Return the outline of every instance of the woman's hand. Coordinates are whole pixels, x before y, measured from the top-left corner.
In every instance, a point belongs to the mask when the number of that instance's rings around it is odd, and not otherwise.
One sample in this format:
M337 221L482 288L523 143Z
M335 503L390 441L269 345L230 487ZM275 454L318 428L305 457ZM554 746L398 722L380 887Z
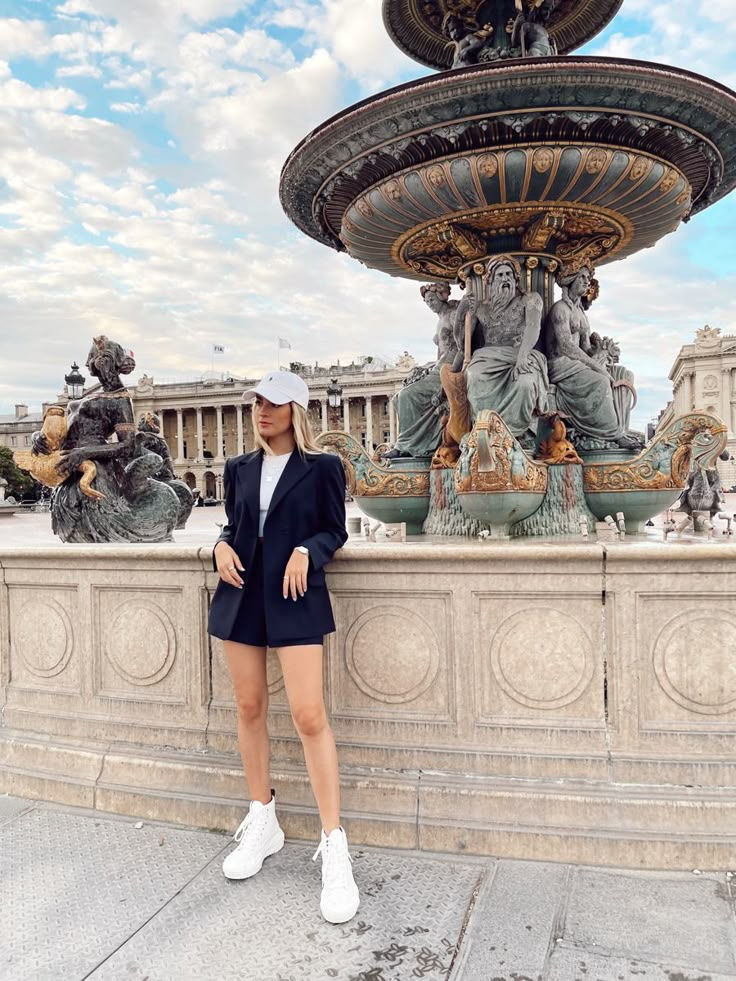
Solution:
M300 552L295 549L288 561L283 579L283 598L287 599L290 592L292 600L296 602L297 592L301 598L307 590L307 576L309 564L309 556Z
M245 571L240 559L231 546L224 541L220 541L215 545L214 554L218 573L222 581L239 589L243 588L243 581L238 572Z

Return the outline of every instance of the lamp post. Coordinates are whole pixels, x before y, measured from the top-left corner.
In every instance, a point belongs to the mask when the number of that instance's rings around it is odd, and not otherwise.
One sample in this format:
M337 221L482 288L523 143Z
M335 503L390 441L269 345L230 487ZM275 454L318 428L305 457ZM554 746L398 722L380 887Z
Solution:
M339 426L339 411L341 406L343 389L337 382L337 378L332 378L330 385L328 385L326 390L328 403L330 411L330 426L333 431L338 430Z
M66 375L64 379L67 387L67 391L70 399L75 400L82 398L84 390L85 377L80 373L78 365L76 361L72 363L70 373Z

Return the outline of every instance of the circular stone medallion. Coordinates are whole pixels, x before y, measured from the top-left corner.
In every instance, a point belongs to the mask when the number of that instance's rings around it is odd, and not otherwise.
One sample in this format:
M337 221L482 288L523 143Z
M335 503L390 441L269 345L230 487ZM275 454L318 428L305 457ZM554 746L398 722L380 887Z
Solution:
M702 609L686 611L675 617L662 629L655 642L653 661L654 672L660 686L672 701L692 712L709 715L723 715L736 710L736 615L724 610L705 614Z
M12 641L13 649L21 658L30 672L38 677L52 677L61 673L67 666L72 654L74 637L71 621L66 610L56 599L31 599L24 604L13 628Z
M399 607L381 605L366 611L355 620L347 634L345 645L347 669L352 679L361 691L377 701L388 703L403 703L412 701L427 691L437 677L440 659L437 640L429 624L420 615Z
M545 608L536 608L516 612L503 621L494 636L491 646L491 667L494 679L508 696L520 704L535 709L557 709L573 703L585 692L593 679L594 667L590 640L579 623L558 611Z
M129 600L118 607L111 619L110 626L106 632L104 652L109 662L118 675L131 684L139 686L152 685L162 680L169 673L176 656L176 633L168 614L159 606L146 600Z

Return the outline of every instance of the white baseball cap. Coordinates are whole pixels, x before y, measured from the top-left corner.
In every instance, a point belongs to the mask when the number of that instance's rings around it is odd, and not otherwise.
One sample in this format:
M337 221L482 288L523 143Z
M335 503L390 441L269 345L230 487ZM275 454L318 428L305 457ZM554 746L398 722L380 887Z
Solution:
M309 399L309 389L304 380L297 374L286 371L272 371L263 377L256 387L245 391L243 395L243 401L251 401L259 394L275 405L281 405L293 401L307 410Z

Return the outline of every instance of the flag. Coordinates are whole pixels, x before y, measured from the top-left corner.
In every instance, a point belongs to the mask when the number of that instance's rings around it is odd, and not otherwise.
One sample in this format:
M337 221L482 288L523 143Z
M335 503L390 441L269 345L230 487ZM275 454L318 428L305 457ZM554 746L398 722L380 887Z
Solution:
M222 346L217 344L213 344L213 353L220 353L224 354L225 350L224 346Z
M291 350L291 345L289 341L280 337L278 339L278 345L279 349L287 349Z

